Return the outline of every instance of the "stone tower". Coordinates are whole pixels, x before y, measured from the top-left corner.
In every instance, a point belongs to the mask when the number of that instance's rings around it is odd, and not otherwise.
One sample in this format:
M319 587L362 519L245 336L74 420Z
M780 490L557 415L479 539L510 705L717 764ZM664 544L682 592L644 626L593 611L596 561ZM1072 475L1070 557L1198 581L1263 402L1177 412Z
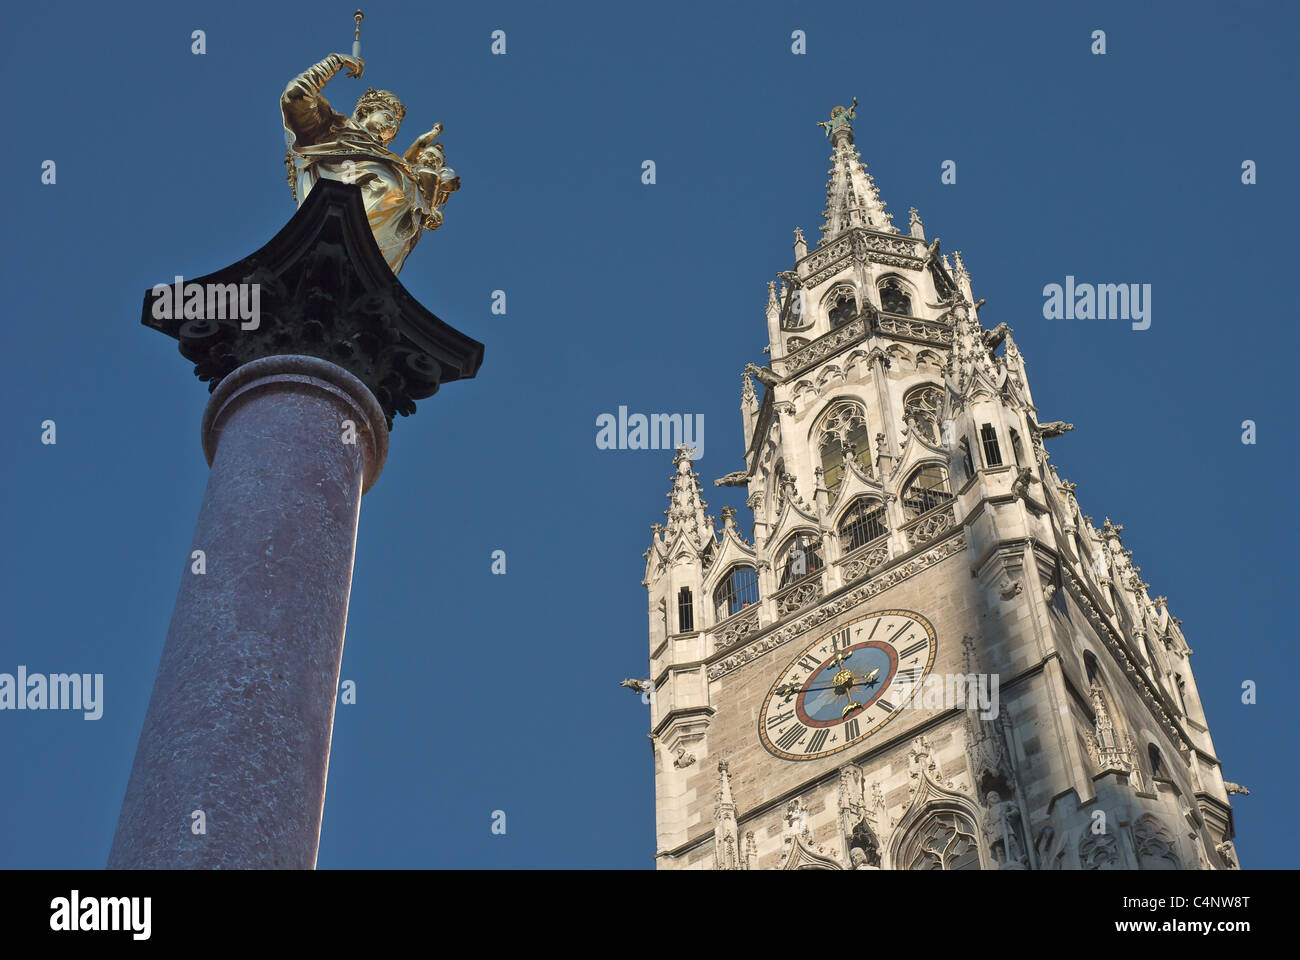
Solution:
M768 285L769 364L741 374L745 465L714 484L746 487L754 524L748 537L727 507L716 530L685 447L678 450L666 524L654 524L644 580L649 599L651 736L654 748L658 867L720 869L1228 869L1237 867L1229 793L1243 789L1224 781L1189 664L1190 650L1163 597L1150 598L1115 523L1097 525L1080 511L1073 486L1050 466L1044 444L1073 426L1043 420L1032 399L1024 360L1004 322L985 330L963 259L927 241L915 209L906 234L896 228L854 146L852 109L837 107L825 125L833 151L821 241L812 252L796 229L793 268Z

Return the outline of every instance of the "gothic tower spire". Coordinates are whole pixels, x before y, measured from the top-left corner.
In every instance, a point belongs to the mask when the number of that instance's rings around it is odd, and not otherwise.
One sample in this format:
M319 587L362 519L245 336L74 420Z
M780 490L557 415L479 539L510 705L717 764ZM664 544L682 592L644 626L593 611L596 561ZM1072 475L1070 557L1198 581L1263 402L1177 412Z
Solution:
M856 118L856 96L851 107L836 106L832 109L829 120L821 122L832 145L831 167L827 184L827 201L823 216L821 245L825 245L847 230L860 227L891 233L898 232L892 223L892 215L885 212L885 205L880 198L879 191L855 147L852 123Z
M751 540L730 505L715 531L686 452L678 450L667 527L656 526L647 561L658 855L660 867L917 869L1188 868L1236 869L1231 805L1188 660L1191 651L1163 596L1153 601L1114 523L1097 530L1049 459L1046 446L1073 426L1043 419L1030 392L1025 362L1006 322L985 328L967 264L959 252L948 261L913 209L906 233L895 229L853 144L856 102L822 122L834 150L822 241L813 251L796 230L793 264L767 286L768 363L744 365L741 401L744 459L714 485L746 488ZM1099 809L1109 818L1105 834L1092 828ZM732 773L741 771L744 787L733 797Z

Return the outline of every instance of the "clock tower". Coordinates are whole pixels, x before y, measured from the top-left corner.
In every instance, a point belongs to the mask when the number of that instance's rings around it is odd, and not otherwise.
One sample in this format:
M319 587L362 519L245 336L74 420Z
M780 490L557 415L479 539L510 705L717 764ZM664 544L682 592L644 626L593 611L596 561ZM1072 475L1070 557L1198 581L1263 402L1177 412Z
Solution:
M793 267L767 285L768 366L746 365L742 378L743 467L713 483L746 488L754 522L747 536L728 507L718 529L705 504L689 448L678 448L666 524L654 524L644 581L649 597L651 739L654 752L658 867L668 869L1236 869L1230 794L1244 789L1223 779L1189 664L1190 650L1163 597L1151 598L1121 540L1121 526L1083 516L1072 485L1050 464L1045 445L1073 426L1043 419L1032 399L1024 360L1005 322L986 330L960 252L948 258L912 209L905 233L895 226L853 143L855 102L823 123L833 151L821 239L813 250L796 229Z

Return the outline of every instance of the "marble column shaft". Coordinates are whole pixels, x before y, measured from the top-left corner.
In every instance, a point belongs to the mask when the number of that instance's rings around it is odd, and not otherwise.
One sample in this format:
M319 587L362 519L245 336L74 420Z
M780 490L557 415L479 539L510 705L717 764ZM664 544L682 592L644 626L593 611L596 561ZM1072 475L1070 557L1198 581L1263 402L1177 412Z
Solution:
M203 550L206 573L193 573L193 558L187 560L108 861L109 868L313 868L316 860L361 498L378 477L386 457L388 437L384 411L363 382L332 362L289 354L251 361L224 378L210 398L203 421L203 444L211 469L190 552ZM195 833L193 812L202 810L207 833ZM355 425L355 443L345 443L345 420Z

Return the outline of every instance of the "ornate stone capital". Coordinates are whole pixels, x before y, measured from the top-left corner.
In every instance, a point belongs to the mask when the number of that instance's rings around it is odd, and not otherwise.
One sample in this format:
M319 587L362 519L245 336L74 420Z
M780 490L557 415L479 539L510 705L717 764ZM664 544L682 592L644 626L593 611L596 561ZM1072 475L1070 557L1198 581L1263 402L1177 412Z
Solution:
M177 339L182 356L194 363L194 373L212 389L240 366L268 356L290 355L315 357L340 366L364 384L380 403L390 429L395 415L415 413L415 401L433 395L442 383L475 377L483 358L484 346L449 326L417 302L391 272L373 237L358 186L325 178L316 184L300 209L268 243L252 255L213 273L185 282L183 305L170 287L158 286L145 294L141 323ZM256 304L252 317L243 318L229 306L231 290L243 292L243 303ZM205 292L196 299L188 292L196 284Z

